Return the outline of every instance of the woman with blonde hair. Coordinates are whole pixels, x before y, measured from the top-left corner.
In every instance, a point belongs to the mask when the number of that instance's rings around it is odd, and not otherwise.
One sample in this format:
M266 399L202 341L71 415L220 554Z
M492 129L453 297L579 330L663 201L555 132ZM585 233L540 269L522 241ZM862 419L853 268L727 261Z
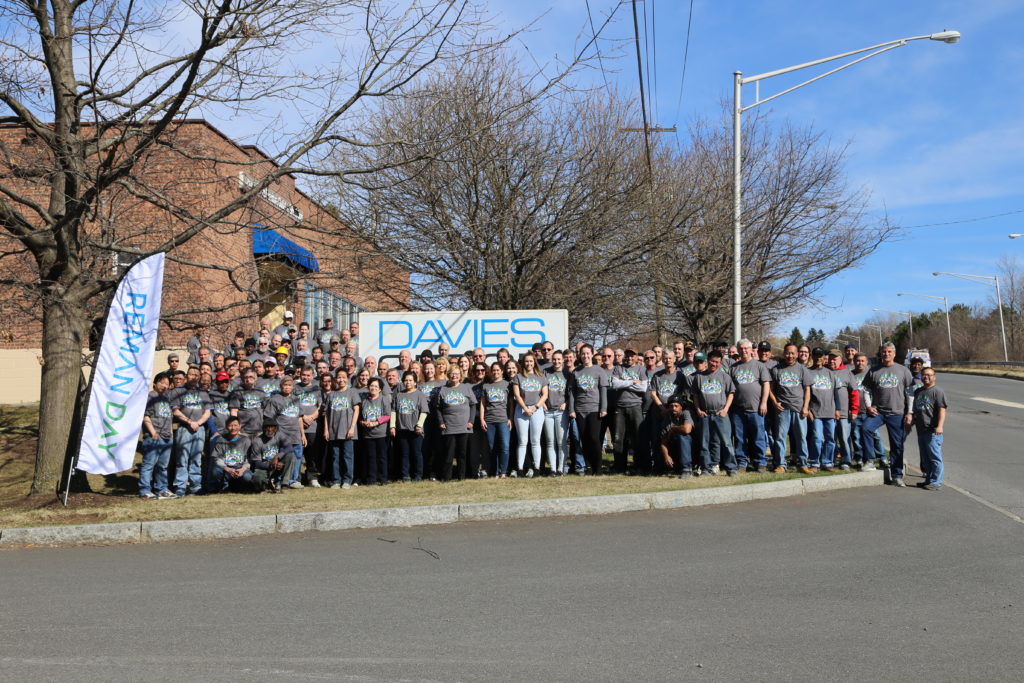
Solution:
M548 378L539 370L534 353L526 353L522 359L521 370L509 382L515 404L514 420L518 436L517 455L517 467L511 476L523 476L527 445L529 444L534 465L525 472L526 478L533 477L535 468L539 469L541 458L540 442L544 424L544 407L548 394Z

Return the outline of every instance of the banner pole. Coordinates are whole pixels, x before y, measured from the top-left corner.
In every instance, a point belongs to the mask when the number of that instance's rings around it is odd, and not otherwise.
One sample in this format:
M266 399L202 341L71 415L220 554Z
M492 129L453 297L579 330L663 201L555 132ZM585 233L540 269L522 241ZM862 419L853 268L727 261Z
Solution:
M80 448L83 429L82 415L84 411L83 403L88 402L92 378L95 373L95 366L93 370L90 374L90 380L86 383L80 371L80 374L72 423L77 434L76 438L69 438L66 452L64 473L62 478L63 492L62 504L67 507L70 488ZM61 494L59 488L57 496Z

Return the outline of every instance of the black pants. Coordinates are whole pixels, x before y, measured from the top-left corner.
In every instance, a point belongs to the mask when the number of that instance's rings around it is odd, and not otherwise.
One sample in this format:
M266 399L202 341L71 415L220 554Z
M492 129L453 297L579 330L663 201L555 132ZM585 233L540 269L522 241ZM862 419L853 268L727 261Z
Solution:
M422 454L423 434L407 430L398 430L395 440L400 456L400 474L403 479L421 480L423 476L423 463Z
M366 462L367 466L366 481L367 484L378 483L386 483L388 476L388 441L385 437L361 440L366 448Z
M593 475L601 474L602 460L601 428L602 420L599 413L595 411L584 415L577 413L576 420L582 443L584 457Z
M461 474L464 468L464 464L467 459L469 435L467 432L462 434L447 434L443 435L442 440L444 444L444 454L442 459L438 468L438 478L442 481L449 481L452 477L453 461L458 460L459 466L457 471Z
M303 458L307 480L318 479L323 471L323 466L326 444L322 438L322 434L315 432L306 432L307 444L304 448L303 453Z
M620 406L616 408L614 416L613 442L614 462L614 471L621 474L626 472L629 448L634 450L634 468L640 471L641 467L637 464L642 462L641 448L638 436L641 423L643 417L641 405L637 404L632 406Z

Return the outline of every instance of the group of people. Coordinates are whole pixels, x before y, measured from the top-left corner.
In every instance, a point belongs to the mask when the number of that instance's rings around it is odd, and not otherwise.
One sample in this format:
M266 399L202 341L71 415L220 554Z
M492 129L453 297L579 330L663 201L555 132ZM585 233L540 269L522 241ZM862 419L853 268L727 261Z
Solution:
M892 484L903 487L903 445L912 425L916 426L927 490L942 484L941 445L947 403L931 369L912 361L909 368L895 362L895 346L883 343L874 364L851 344L843 352L788 344L777 359L769 342L714 343L706 353L687 341L643 351L580 344L565 350L545 341L518 355L502 347L491 360L483 348L457 353L442 343L437 352L401 350L395 363L358 355L358 323L339 331L329 319L312 334L287 311L283 324L271 330L266 320L254 335L239 331L220 353L200 328L188 344L189 359L183 368L178 354L168 354L168 368L156 376L145 414L141 444L140 497L162 499L227 491L274 491L307 486L343 489L399 481L614 474L698 476L735 475L742 471L810 474L820 470L888 467ZM891 449L887 455L878 430L885 424ZM609 467L603 462L606 442L614 453Z

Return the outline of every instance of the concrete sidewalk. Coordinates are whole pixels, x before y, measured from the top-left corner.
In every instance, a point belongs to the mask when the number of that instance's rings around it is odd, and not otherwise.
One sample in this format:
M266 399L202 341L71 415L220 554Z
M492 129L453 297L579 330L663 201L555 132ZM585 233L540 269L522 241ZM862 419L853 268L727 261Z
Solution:
M476 503L457 503L444 505L201 519L0 529L0 547L98 545L234 538L269 534L385 527L404 527L445 524L461 521L480 521L562 516L598 515L656 509L668 509L797 496L818 492L884 484L883 471L878 471L823 477L812 477L774 482L661 492L584 497Z

